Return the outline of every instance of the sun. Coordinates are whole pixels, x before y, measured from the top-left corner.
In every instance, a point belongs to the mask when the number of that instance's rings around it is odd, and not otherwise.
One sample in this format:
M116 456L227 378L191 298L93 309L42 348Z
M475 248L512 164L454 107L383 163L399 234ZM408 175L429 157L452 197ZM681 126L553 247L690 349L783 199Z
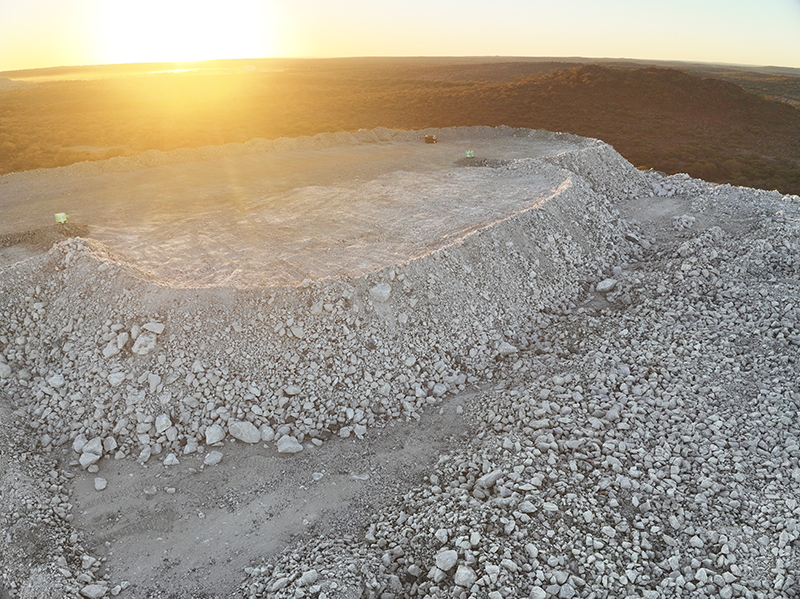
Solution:
M101 36L101 53L106 63L159 62L180 62L215 59L269 57L276 55L275 40L275 20L266 2L255 0L233 0L219 1L197 0L105 0L99 25Z

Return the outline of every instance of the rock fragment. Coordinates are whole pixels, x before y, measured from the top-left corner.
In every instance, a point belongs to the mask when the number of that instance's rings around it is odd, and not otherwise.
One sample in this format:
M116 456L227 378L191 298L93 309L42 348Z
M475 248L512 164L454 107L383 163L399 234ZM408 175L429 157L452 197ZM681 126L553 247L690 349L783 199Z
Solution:
M617 284L616 280L611 278L607 278L597 283L596 290L598 293L602 293L604 294L610 292L615 288Z
M451 549L442 551L437 554L435 559L436 567L445 572L450 571L456 564L458 560L458 553L454 550Z
M303 451L303 447L294 436L288 436L288 435L280 438L277 443L277 451L280 453L296 453Z
M81 588L80 593L82 596L88 599L100 599L106 596L108 591L108 587L103 585L97 584L91 584L85 586Z
M232 421L228 423L228 432L235 438L245 443L254 444L260 442L262 439L261 432L250 421Z
M299 395L302 391L301 387L291 384L293 385L287 385L284 389L285 395L291 397Z
M205 434L206 444L209 445L213 445L222 441L225 437L225 432L221 425L213 424L206 428Z
M477 579L477 575L471 567L461 564L458 567L454 577L454 583L459 586L470 589Z
M369 294L371 299L376 302L383 303L388 301L390 297L391 293L391 285L387 283L380 283L370 288Z
M162 334L166 326L162 323L154 322L148 322L142 326L143 331L148 331L158 335Z
M223 457L222 453L218 451L209 451L204 458L204 465L209 466L216 465L220 463Z
M136 339L132 348L131 349L132 353L142 356L148 355L155 350L157 342L157 335L151 331L142 331Z
M504 341L499 344L497 351L499 355L503 356L507 356L515 354L519 351L516 347L505 341Z

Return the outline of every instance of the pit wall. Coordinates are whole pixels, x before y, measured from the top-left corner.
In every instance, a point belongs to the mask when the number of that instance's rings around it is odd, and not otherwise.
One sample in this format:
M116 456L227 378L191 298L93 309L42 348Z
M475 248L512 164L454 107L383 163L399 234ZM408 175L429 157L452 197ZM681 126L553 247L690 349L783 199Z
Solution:
M5 270L0 278L0 347L10 372L0 380L0 389L23 411L41 446L48 450L71 442L80 453L83 441L100 437L104 455L157 461L174 452L180 459L203 449L212 433L241 437L243 428L259 430L260 440L270 444L290 435L303 444L319 444L332 436L360 436L394 418L414 418L445 395L492 379L500 363L514 363L525 349L540 311L560 307L636 249L624 238L628 225L619 219L610 196L597 190L637 190L642 176L607 145L589 140L571 155L515 161L506 168L570 168L560 192L540 206L519 213L426 256L358 278L312 282L297 288L175 290L154 285L94 241L75 238L57 245L48 254ZM140 338L154 341L151 352Z

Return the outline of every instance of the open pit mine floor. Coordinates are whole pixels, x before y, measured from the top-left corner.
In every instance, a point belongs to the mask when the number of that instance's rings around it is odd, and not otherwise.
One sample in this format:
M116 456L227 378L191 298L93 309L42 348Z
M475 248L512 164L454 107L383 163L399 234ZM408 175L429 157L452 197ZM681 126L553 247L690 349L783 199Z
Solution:
M381 129L159 153L0 176L0 599L100 598L453 599L781 598L800 594L800 197L636 170L606 143L562 134L503 128L458 128L412 132ZM68 224L51 224L54 213L67 213ZM436 134L440 143L423 144L424 134Z

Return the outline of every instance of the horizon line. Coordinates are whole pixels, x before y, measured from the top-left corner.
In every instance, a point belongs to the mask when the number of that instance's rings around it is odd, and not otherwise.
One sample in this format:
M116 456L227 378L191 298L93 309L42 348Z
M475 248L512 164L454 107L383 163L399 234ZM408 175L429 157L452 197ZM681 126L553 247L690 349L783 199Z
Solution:
M695 60L632 58L623 57L555 56L493 55L353 55L351 56L291 56L224 58L178 61L157 61L55 65L4 70L0 71L0 75L38 71L132 66L141 65L196 65L225 62L268 61L326 61L330 60L397 59L491 59L495 60L518 59L533 61L570 61L574 62L585 61L616 61L646 63L657 63L710 65L741 68L776 69L795 70L800 76L800 67L772 64L768 65L740 63L714 62Z

